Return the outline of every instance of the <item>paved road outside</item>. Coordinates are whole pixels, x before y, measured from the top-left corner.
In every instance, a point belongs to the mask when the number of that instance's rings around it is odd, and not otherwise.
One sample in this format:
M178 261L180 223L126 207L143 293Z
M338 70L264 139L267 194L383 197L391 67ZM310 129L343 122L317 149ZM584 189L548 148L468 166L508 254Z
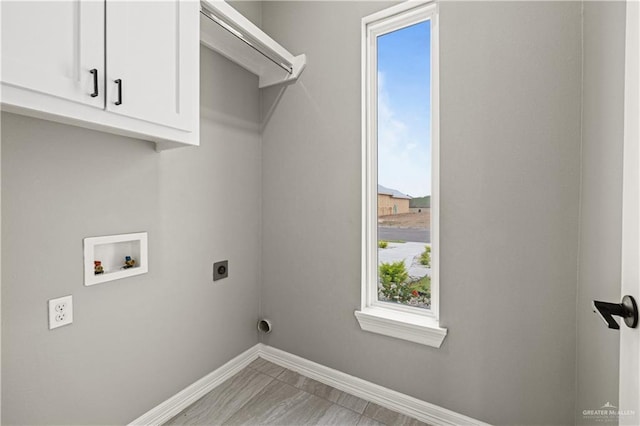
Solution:
M378 240L414 242L429 243L430 241L430 231L423 228L409 228L387 227L378 226Z

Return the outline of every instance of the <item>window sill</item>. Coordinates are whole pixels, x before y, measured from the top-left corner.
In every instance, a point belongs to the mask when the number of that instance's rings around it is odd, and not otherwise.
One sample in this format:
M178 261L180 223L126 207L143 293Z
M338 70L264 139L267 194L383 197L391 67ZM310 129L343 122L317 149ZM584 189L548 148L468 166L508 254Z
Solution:
M416 343L439 348L447 334L447 329L439 326L438 322L433 318L421 315L403 312L377 307L368 307L359 311L355 311L355 315L359 323L362 330L380 334L400 339L411 341Z

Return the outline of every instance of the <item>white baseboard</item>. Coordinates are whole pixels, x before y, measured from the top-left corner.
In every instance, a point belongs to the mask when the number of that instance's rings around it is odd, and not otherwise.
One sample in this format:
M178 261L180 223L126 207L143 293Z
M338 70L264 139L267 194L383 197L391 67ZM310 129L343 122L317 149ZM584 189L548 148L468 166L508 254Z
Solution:
M406 415L435 426L444 425L479 425L488 426L488 424L441 407L398 392L319 364L270 346L259 344L259 357L294 371L325 384L402 414Z
M258 358L259 345L256 345L243 352L206 376L200 379L136 419L128 425L161 425L169 420L193 403L205 395L216 387L242 370L254 360Z
M435 426L468 425L488 426L488 424L435 405L330 368L278 349L259 343L236 357L203 378L197 381L167 400L130 423L130 425L160 425L166 422L226 380L236 374L259 357L328 385L384 407Z

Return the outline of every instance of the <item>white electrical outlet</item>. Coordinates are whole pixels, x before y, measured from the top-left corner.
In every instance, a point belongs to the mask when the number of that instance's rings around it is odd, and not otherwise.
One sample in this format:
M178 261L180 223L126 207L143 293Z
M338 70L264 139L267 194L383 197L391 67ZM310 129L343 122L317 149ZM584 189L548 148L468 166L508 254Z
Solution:
M73 312L72 295L70 295L54 299L48 300L49 312L49 329L52 329L69 324L73 323Z

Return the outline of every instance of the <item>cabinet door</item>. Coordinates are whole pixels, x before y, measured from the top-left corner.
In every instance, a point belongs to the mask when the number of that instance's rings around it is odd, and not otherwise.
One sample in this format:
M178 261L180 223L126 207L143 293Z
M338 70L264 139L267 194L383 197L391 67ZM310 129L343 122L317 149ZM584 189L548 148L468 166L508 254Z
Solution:
M193 101L198 99L199 75L199 3L195 1L166 0L162 1L127 1L107 0L107 28L106 32L107 42L107 110L112 112L187 131L193 131L194 124L193 115L197 113Z
M2 1L1 39L2 55L1 77L3 83L29 90L97 107L104 108L104 3L90 0L66 0L64 1ZM96 69L97 77L95 88L92 69ZM91 97L97 87L99 95Z

